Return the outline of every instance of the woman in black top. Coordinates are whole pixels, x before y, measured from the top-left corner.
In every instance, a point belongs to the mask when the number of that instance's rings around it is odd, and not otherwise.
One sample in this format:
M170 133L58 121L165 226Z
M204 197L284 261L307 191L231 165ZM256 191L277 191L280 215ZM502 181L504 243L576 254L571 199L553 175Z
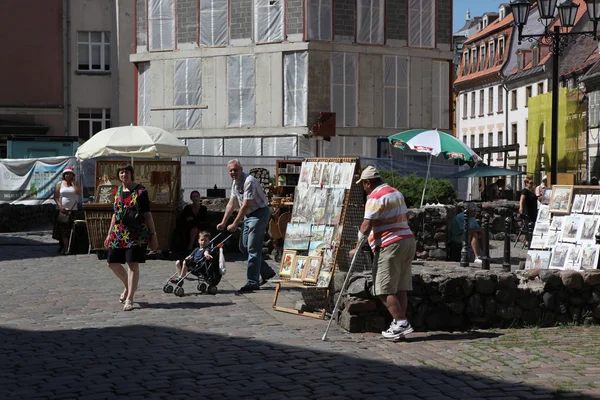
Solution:
M199 231L203 230L207 219L207 208L200 203L200 193L195 190L191 192L190 197L192 203L185 206L181 215L182 229L187 233L188 245L188 250L192 250L195 246L198 238Z
M535 223L537 217L538 209L538 201L536 196L533 191L533 182L531 178L526 178L524 182L525 182L525 187L521 192L519 208L519 214L523 214L527 215L530 221Z

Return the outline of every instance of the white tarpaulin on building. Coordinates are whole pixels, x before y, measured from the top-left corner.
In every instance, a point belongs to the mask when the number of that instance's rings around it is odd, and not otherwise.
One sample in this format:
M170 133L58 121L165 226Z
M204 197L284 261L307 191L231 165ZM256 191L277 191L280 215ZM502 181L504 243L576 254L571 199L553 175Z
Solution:
M254 56L250 55L240 55L238 56L229 56L228 59L227 71L228 103L228 127L255 126L255 64Z
M263 43L282 42L284 39L284 20L283 22L285 1L283 0L254 0L254 21L255 43Z
M181 106L200 105L201 99L201 60L198 58L184 58L186 59L176 60L174 71L174 100L176 106ZM200 128L201 122L201 109L188 109L184 110L176 110L174 127L181 130L194 129Z
M384 56L384 127L389 128L403 128L408 127L409 121L409 58L398 56Z
M229 25L228 20L228 0L202 0L200 3L200 46L214 47L219 46L226 46L228 43L228 29Z
M284 58L284 126L307 126L307 70L308 52L285 53Z
M32 205L48 203L54 203L53 198L56 184L61 180L63 171L65 167L70 166L76 169L76 161L74 157L51 157L53 158L29 159L0 159L0 203L21 204Z
M306 11L307 15L306 20L306 32L307 40L313 40L332 41L332 0L306 0Z
M449 123L450 107L450 97L449 92L450 88L449 77L449 70L450 66L448 61L438 61L434 60L432 63L432 126L437 129L450 129Z
M384 0L357 0L357 42L367 44L384 44Z
M275 157L305 155L314 155L311 149L314 147L310 140L301 136L294 135L294 136L259 137L253 138L210 138L186 139L186 143L189 149L191 155L222 156L256 156Z
M137 125L144 126L151 126L151 109L150 104L151 92L150 63L137 63L139 76L138 77L138 100L137 121Z
M435 0L408 0L408 45L411 47L434 48L435 44L435 20Z
M358 77L358 57L356 53L350 53L336 52L331 54L331 110L336 113L336 126L341 127L353 127L357 126L357 113L358 91L357 81Z
M148 24L149 46L149 51L156 51L173 50L175 47L175 0L148 0Z

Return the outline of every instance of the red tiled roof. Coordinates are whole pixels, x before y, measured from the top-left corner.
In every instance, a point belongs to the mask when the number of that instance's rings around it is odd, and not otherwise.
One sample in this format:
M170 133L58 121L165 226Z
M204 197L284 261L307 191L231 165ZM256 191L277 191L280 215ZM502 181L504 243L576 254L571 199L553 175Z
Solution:
M508 26L512 26L513 22L513 14L511 13L501 20L495 20L485 28L472 36L463 44L468 45L472 43L481 39L481 38L489 36L489 34L494 33L507 27Z

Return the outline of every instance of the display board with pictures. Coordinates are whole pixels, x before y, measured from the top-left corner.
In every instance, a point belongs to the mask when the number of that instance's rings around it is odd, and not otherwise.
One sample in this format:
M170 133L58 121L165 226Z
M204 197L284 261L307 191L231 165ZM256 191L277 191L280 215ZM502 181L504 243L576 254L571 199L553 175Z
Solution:
M549 204L539 206L537 218L524 268L561 269L579 270L588 269L597 269L600 256L600 245L596 245L595 236L600 227L600 187L592 186L577 186L555 185L550 194Z
M359 160L355 158L310 158L303 161L295 193L291 219L287 226L284 240L283 251L273 305L274 309L320 318L325 317L330 288L333 282L334 270L347 268L349 250L356 244L357 230L364 216L364 192L361 186L355 183L360 172ZM277 306L278 297L281 286L290 286L299 287L306 291L318 291L317 297L323 299L323 307L320 313L302 312L298 310ZM351 243L346 239L350 236L354 237Z

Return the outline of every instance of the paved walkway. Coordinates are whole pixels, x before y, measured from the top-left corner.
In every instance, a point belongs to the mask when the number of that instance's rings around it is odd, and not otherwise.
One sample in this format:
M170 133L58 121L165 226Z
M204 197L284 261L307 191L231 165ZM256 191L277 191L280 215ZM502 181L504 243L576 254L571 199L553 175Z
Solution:
M600 355L597 349L600 338L600 327L567 327L540 329L413 333L406 341L395 343L385 341L375 334L345 334L332 325L328 341L321 340L327 321L272 311L273 285L269 284L259 292L241 295L234 290L244 283L244 263L228 263L228 271L215 296L197 294L191 282L185 283L186 297L180 298L163 293L162 285L175 268L171 261L151 260L141 268L140 286L132 313L122 312L118 298L121 288L110 270L95 255L57 256L54 242L45 233L39 234L0 234L0 399L7 399L188 399L308 399L600 399ZM282 301L294 302L297 293L285 291Z

